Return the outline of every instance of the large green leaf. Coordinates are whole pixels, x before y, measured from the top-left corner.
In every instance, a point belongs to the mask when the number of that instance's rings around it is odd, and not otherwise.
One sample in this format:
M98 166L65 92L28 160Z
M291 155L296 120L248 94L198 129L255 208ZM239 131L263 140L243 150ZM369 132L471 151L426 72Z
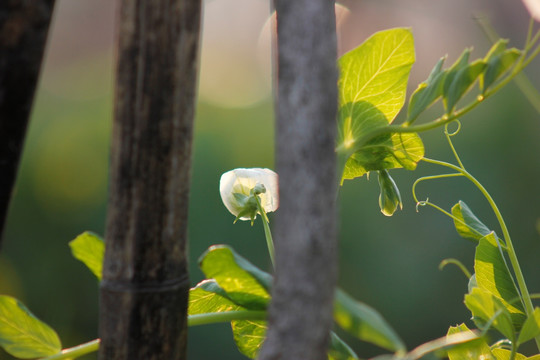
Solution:
M492 360L493 358L489 346L486 341L482 339L480 341L462 346L463 347L456 347L448 351L449 360L479 360L477 359ZM461 333L467 333L474 334L465 324L461 324L454 327L450 327L446 335L451 335Z
M103 240L96 234L89 232L84 232L69 243L73 256L85 264L100 281L102 277L102 266L104 257L105 247Z
M15 298L3 295L0 295L0 344L7 352L16 357L24 359L42 357L53 355L61 351L62 347L58 336L54 330L38 319L20 302Z
M339 289L335 292L334 313L334 319L339 326L351 334L364 341L369 342L392 351L405 351L405 345L394 330L391 328L380 314L369 306L357 301Z
M266 321L261 321L241 320L231 322L231 325L235 342L240 352L250 358L255 359L265 339L266 330L267 328Z
M475 270L477 286L481 289L485 290L499 299L512 315L513 322L518 330L525 320L524 310L523 306L519 300L518 292L509 271L497 242L498 240L493 232L481 238L476 248L475 261Z
M477 241L491 232L474 214L470 209L463 201L459 201L457 204L452 207L451 212L460 221L454 220L454 224L457 231L460 236L466 239Z
M515 330L510 313L500 300L486 290L476 287L470 293L465 296L465 304L473 315L473 319L479 327L490 325L499 331L510 340L514 342L515 336Z
M235 303L248 309L259 310L265 309L270 299L267 285L270 283L269 275L259 270L245 259L235 253L233 249L224 245L211 246L201 257L199 261L201 269L207 278L215 280L219 286L226 292L228 297Z
M359 139L375 129L386 126L392 122L404 104L408 77L415 59L413 35L409 29L397 28L376 33L355 49L342 56L338 62L341 73L339 84L339 96L340 104L338 126L338 138L337 147L339 155L344 158L345 168L342 179L349 179L363 175L366 171L388 169L399 167L414 168L418 157L423 157L423 146L421 140L414 134L404 136L386 135L373 139L360 147L357 143Z

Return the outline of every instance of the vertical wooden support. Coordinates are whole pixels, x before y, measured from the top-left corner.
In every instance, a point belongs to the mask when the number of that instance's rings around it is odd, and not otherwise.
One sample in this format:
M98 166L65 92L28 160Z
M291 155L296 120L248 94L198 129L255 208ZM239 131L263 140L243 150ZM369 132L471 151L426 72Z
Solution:
M30 115L50 23L54 5L54 0L35 0L31 1L19 0L0 1L0 244L13 188L15 182L19 161L22 151L26 130Z
M166 360L185 359L187 327L187 307L189 284L187 270L187 221L193 123L195 103L201 4L200 0L121 0L120 10L115 109L112 145L110 190L106 231L106 247L100 303L100 331L101 343L99 357L103 360L128 360L145 359Z
M334 2L329 0L276 0L278 40L278 93L276 105L277 121L277 170L279 174L280 204L275 220L276 273L270 310L267 339L259 356L260 360L288 359L327 360L327 349L332 321L332 306L337 269L336 248L336 192L337 188L335 147L337 104L337 58Z

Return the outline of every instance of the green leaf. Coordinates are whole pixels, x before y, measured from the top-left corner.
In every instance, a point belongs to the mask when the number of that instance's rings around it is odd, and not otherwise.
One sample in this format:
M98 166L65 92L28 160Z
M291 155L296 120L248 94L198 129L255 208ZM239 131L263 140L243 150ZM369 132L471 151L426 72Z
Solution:
M215 280L204 280L191 289L189 293L189 298L188 315L193 315L218 312L236 311L246 309L243 307L238 305L231 300L223 289L221 289Z
M500 39L496 42L495 42L487 53L484 59L486 63L493 58L503 53L506 49L508 43L508 39Z
M490 59L487 63L487 67L483 75L480 79L480 88L483 93L503 75L506 71L510 69L517 59L521 56L521 51L514 48L506 50L502 53Z
M477 284L479 288L485 290L499 299L508 310L512 316L513 323L518 330L525 320L524 308L519 299L518 292L509 271L497 242L498 240L493 232L479 239L479 243L476 248L475 261L475 271Z
M338 63L341 73L338 85L340 105L339 111L337 151L347 163L343 179L348 179L361 176L367 171L386 169L394 167L383 163L389 161L393 164L400 162L391 159L395 150L405 154L416 151L409 150L407 142L390 135L386 135L372 140L366 144L367 152L357 154L355 159L348 159L351 155L361 150L357 142L363 136L378 128L386 126L392 122L404 104L408 77L412 66L415 60L413 35L409 29L397 28L376 33L359 46L341 57ZM415 139L415 143L421 143L420 139ZM423 145L420 154L423 156Z
M442 94L442 89L447 72L442 70L442 66L446 58L447 57L442 57L437 63L431 72L427 80L421 83L414 92L411 97L409 103L408 110L407 123L412 124L420 114L435 102Z
M387 216L392 216L399 206L401 210L403 206L401 196L398 188L391 176L389 174L387 170L383 170L378 172L378 177L380 189L379 204L382 213Z
M34 358L54 355L62 350L61 342L56 332L47 325L38 319L20 302L16 299L10 296L0 295L0 345L10 354L19 358Z
M502 349L493 349L492 352L496 359L497 360L510 360L511 358L511 352L510 350ZM525 360L530 359L532 358L528 358L524 355L519 353L516 353L514 359L515 360Z
M486 360L493 359L489 346L485 340L481 339L480 341L472 343L465 344L464 346L454 348L449 350L448 353L449 360L473 360L484 359ZM474 334L465 324L461 324L458 326L449 328L447 335L451 335L461 333L467 333Z
M342 175L342 181L346 179L351 179L362 176L369 171L374 171L397 168L404 168L408 170L414 170L419 162L424 156L424 147L421 138L415 133L393 133L393 134L378 137L369 142L361 149L350 156L346 163L344 171Z
M223 245L211 246L199 259L200 267L208 279L214 279L217 283L227 294L228 298L237 304L251 310L265 310L270 299L268 288L271 281L271 276L261 271L239 255L230 247Z
M455 79L458 72L463 69L468 65L471 49L467 47L453 65L445 71L447 74L444 81L442 92L443 98L449 91L450 87L452 83Z
M518 344L522 344L532 339L540 334L540 308L536 307L532 315L528 317L524 323L519 335L518 340Z
M451 80L448 91L443 94L444 103L447 113L451 113L457 103L465 94L470 88L478 77L484 70L486 67L486 63L482 60L477 60L456 72L452 79L447 76L445 83L449 80Z
M457 204L452 207L451 211L454 216L460 220L459 222L454 219L454 224L457 231L460 236L466 239L477 241L491 232L474 214L470 209L463 201L459 201Z
M328 356L329 360L359 360L358 356L339 336L333 332L331 332L331 338L330 347L328 352Z
M266 321L254 321L242 320L240 321L235 321L231 322L235 342L240 352L251 359L255 359L264 341L267 327Z
M405 351L405 346L403 342L396 333L387 323L379 313L365 304L358 302L341 290L336 290L334 308L334 319L339 326L351 334L362 340L392 351Z
M104 241L97 235L91 232L84 232L69 243L73 256L85 264L100 281L102 278L102 270L105 248Z
M473 314L473 318L480 328L489 324L513 342L515 338L515 330L510 313L500 300L487 291L477 287L478 288L473 288L471 292L465 296L465 304L472 313Z

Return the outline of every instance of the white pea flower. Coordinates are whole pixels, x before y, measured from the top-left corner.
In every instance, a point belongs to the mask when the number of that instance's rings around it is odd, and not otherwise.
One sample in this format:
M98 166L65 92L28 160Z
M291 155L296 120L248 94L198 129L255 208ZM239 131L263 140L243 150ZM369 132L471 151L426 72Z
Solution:
M540 21L540 0L523 0L523 2L531 15L536 21Z
M226 207L232 214L236 216L236 220L249 220L253 221L258 213L257 200L257 196L265 213L276 211L279 205L278 190L278 176L274 171L264 168L239 168L227 172L222 175L220 181L220 194L223 202Z

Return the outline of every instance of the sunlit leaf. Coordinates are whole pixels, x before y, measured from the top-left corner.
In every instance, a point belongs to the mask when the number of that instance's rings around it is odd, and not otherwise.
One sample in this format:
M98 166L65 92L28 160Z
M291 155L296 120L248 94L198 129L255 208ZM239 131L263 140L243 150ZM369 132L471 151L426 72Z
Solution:
M460 236L464 238L477 241L491 232L474 214L470 209L463 201L459 201L457 204L452 207L451 211L454 216L461 221L454 220L454 224L457 231Z
M510 350L502 349L493 349L492 352L496 359L497 360L510 360L511 358L511 352ZM526 360L528 359L525 355L518 353L516 353L514 359L515 360Z
M427 80L421 83L412 95L409 102L407 122L411 124L416 120L418 116L438 99L442 94L442 88L446 74L446 72L441 69L446 58L442 57L437 63L431 72Z
M532 315L530 315L524 323L519 335L518 339L518 343L523 343L536 337L540 335L540 308L536 307Z
M270 299L267 285L271 282L271 276L261 271L239 255L234 252L231 248L224 245L211 246L201 257L199 260L200 267L208 279L214 279L220 287L226 292L228 297L235 303L249 309L265 309Z
M404 351L405 347L404 343L379 313L367 305L357 301L339 289L336 292L334 306L334 319L339 326L348 332L361 340L372 343L379 346L392 351Z
M223 289L221 289L215 280L204 280L195 287L190 289L189 296L188 315L194 315L208 313L222 312L243 310L245 308L238 305L231 300Z
M513 323L518 330L525 320L524 310L523 306L519 300L518 292L509 271L497 242L496 235L492 232L481 238L476 248L475 261L475 269L476 279L478 287L497 297L508 310L512 316Z
M464 346L458 347L448 350L448 354L449 360L476 360L481 359L486 360L490 360L494 358L491 353L489 345L487 344L485 340L481 339L480 341L472 343L466 344ZM451 335L461 333L467 333L474 334L465 324L461 324L458 326L449 328L447 335Z
M515 337L515 330L510 313L500 300L487 291L477 287L478 288L473 288L471 292L465 296L465 304L473 315L473 319L479 327L483 327L489 324L500 332L509 339L513 341Z
M267 327L266 321L256 321L243 320L239 321L235 321L231 322L232 329L235 342L240 352L251 359L255 359L264 341Z
M69 243L73 256L85 264L100 281L102 277L102 267L105 249L105 245L102 239L96 234L89 232L84 232Z
M412 66L415 60L413 36L409 29L398 28L379 32L375 34L359 46L341 57L338 63L341 73L339 84L339 93L340 107L339 111L337 151L348 162L342 179L349 179L363 175L367 171L393 168L398 161L390 160L396 150L404 154L417 151L409 150L407 142L390 135L381 136L366 143L366 151L362 152L361 147L357 143L361 137L375 129L386 126L392 122L404 104L408 77ZM353 154L360 151L355 158L348 158ZM422 142L418 139L415 143ZM423 157L423 145L421 155Z
M20 302L16 299L5 295L0 295L0 344L6 352L16 357L24 359L42 357L53 355L61 351L62 347L58 336L54 330L38 319Z

